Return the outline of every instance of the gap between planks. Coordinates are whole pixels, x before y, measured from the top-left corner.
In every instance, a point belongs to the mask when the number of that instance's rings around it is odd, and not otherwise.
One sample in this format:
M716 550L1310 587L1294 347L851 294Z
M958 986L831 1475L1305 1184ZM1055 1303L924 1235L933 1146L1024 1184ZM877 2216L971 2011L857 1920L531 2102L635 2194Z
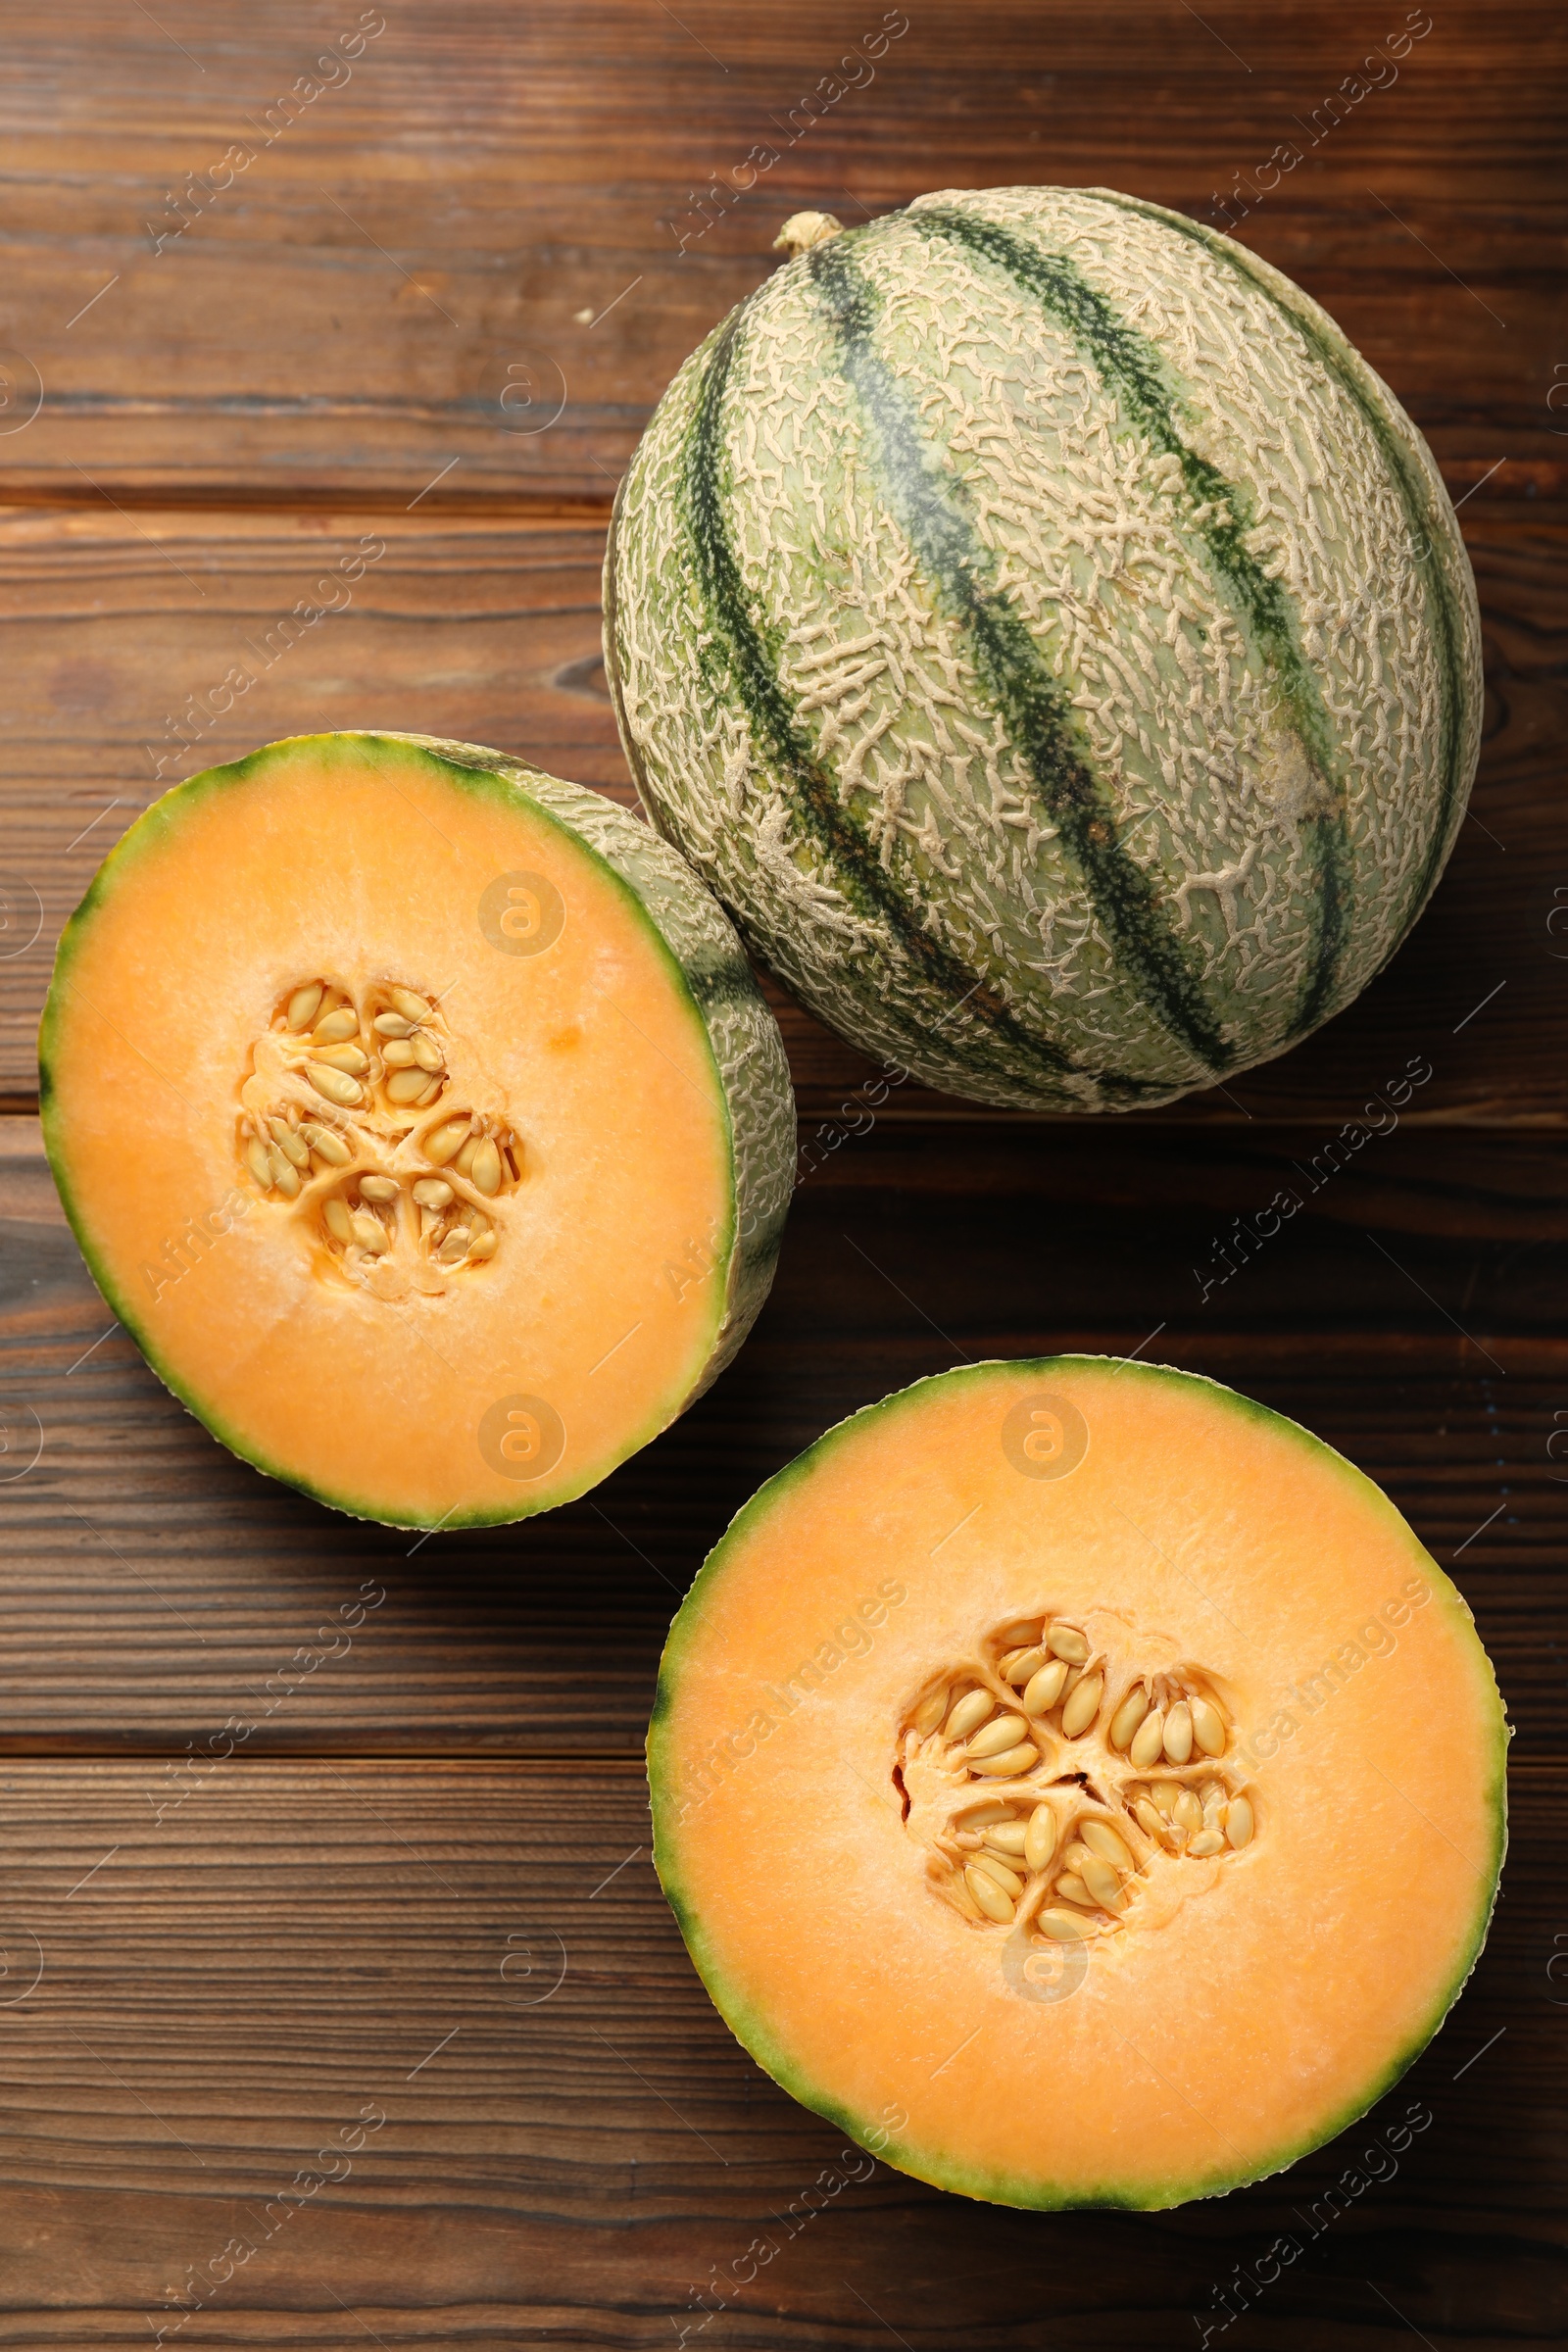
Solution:
M94 512L266 514L282 519L294 514L359 514L379 516L395 522L410 511L406 484L257 487L239 485L182 486L175 482L116 484L115 495L67 480L8 479L0 472L0 510L86 513ZM455 489L419 498L420 513L506 522L609 526L615 490L574 492L479 490L467 492Z
M587 1751L507 1749L455 1751L432 1748L343 1749L315 1744L222 1758L222 1764L277 1771L301 1770L317 1765L368 1771L416 1769L436 1775L492 1771L563 1777L578 1774L605 1774L641 1780L647 1773L642 1749ZM186 1745L94 1740L74 1742L21 1737L0 1741L0 1771L19 1764L108 1765L123 1768L188 1755ZM1555 1767L1568 1774L1567 1753ZM1542 1768L1542 1758L1532 1758L1532 1769Z
M498 1749L456 1751L425 1748L351 1750L313 1745L226 1757L222 1763L246 1770L293 1771L316 1765L368 1771L420 1769L433 1776L491 1772L566 1777L576 1774L606 1774L636 1779L647 1777L646 1757L640 1749L586 1751ZM140 1763L187 1755L186 1746L94 1742L70 1745L38 1740L17 1739L0 1742L0 1767L30 1763L134 1766ZM1509 1757L1506 1774L1511 1784L1568 1782L1568 1752L1536 1752Z
M909 1129L978 1127L1001 1131L1063 1129L1081 1133L1089 1122L1083 1115L990 1108L954 1100L951 1104L878 1108L877 1125ZM1129 1114L1129 1130L1239 1131L1250 1127L1261 1132L1303 1128L1339 1113L1307 1110L1244 1112L1210 1109L1184 1113L1177 1103L1152 1112ZM1556 1135L1568 1128L1568 1112L1529 1112L1510 1119L1492 1112L1481 1117L1458 1109L1403 1115L1401 1125L1431 1131L1462 1132L1510 1139L1531 1134ZM797 1127L804 1133L832 1121L836 1114L826 1103L833 1095L854 1098L858 1088L846 1082L842 1087L820 1086L823 1102L809 1108L799 1101L808 1088L797 1085ZM37 1120L41 1110L36 1092L0 1095L0 1135L8 1121Z

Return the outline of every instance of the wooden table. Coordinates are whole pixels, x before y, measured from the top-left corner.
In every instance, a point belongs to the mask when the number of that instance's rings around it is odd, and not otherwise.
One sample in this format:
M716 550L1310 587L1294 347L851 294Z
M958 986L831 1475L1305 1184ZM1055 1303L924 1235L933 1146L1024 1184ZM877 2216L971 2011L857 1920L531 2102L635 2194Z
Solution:
M1568 1623L1559 1541L1568 1465L1568 834L1564 818L1568 365L1561 270L1564 17L1517 0L1271 7L1179 0L756 10L712 0L270 5L10 0L6 36L0 529L5 647L0 873L0 1207L3 1223L0 1644L0 2346L745 2347L1179 2347L1518 2346L1568 2339L1563 2108L1568 2032ZM1485 609L1491 707L1473 817L1416 937L1355 1007L1285 1060L1161 1115L1079 1123L989 1116L909 1089L853 1137L862 1063L780 1000L817 1170L801 1186L776 1293L737 1366L685 1421L583 1503L513 1532L417 1541L335 1519L229 1459L160 1389L95 1295L56 1207L36 1138L32 1035L57 927L122 825L169 782L280 733L377 724L490 741L629 799L600 666L596 585L609 497L655 398L699 335L765 273L780 219L806 205L860 220L928 187L1047 180L1114 184L1224 222L1320 297L1410 406L1458 498ZM857 2158L760 2074L711 2014L652 1877L639 1746L663 1628L702 1554L754 1485L842 1413L956 1357L1066 1347L1147 1351L1232 1382L1305 1421L1383 1483L1470 1598L1514 1713L1514 1844L1493 1939L1452 2022L1375 2118L1279 2180L1170 2215L1033 2216L963 2203ZM1413 1054L1433 1065L1418 1105L1205 1303L1194 1268ZM1266 2288L1253 2266L1413 2100L1431 2125ZM324 565L366 541L377 550L347 611L278 636ZM248 642L268 666L228 718L203 700Z

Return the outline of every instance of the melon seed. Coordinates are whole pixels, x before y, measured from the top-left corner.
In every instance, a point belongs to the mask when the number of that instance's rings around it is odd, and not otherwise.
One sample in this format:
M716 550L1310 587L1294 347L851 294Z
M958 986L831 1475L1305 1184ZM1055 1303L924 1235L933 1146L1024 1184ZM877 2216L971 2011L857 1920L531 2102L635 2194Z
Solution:
M1015 1900L1023 1887L1023 1879L1002 1859L982 1852L971 1867L983 1872Z
M287 1159L298 1169L306 1168L309 1158L309 1149L298 1130L291 1127L282 1118L269 1117L268 1125L274 1142Z
M975 1864L965 1869L963 1876L965 1885L976 1905L989 1920L1000 1925L1011 1925L1015 1910L1014 1900L997 1882Z
M1012 1777L1033 1767L1039 1760L1038 1750L1027 1740L995 1755L972 1760L967 1768L975 1774L988 1777Z
M1009 1816L1005 1821L987 1829L987 1843L1003 1853L1016 1857L1024 1854L1027 1837L1027 1826L1022 1820Z
M1011 1806L1004 1800L994 1799L970 1806L955 1823L956 1830L961 1835L989 1830L993 1825L1009 1822L1015 1818Z
M431 1132L424 1140L422 1147L424 1156L437 1166L444 1166L450 1161L469 1135L469 1120L466 1113L463 1117L447 1121Z
M1134 1816L1148 1835L1156 1838L1162 1838L1166 1827L1163 1818L1148 1797L1140 1796L1132 1799L1132 1809Z
M473 1155L470 1167L467 1172L476 1189L487 1198L495 1195L500 1189L502 1174L500 1155L494 1141L487 1137L480 1142Z
M306 1075L318 1094L339 1107L355 1107L364 1101L364 1090L355 1078L345 1072L317 1060L306 1063Z
M1090 1646L1085 1636L1079 1630L1064 1624L1058 1623L1052 1626L1046 1640L1046 1645L1057 1657L1077 1666L1086 1663L1090 1654Z
M344 1142L330 1130L317 1123L302 1125L301 1132L311 1149L326 1161L337 1166L347 1165L353 1157L352 1152Z
M1202 1810L1196 1794L1191 1788L1183 1787L1177 1793L1172 1808L1172 1818L1179 1827L1191 1834L1200 1833L1203 1827Z
M1079 1738L1091 1725L1098 1711L1103 1688L1103 1676L1094 1675L1077 1684L1063 1706L1061 1720L1062 1734L1069 1739Z
M368 1175L361 1178L359 1188L361 1196L365 1199L377 1201L388 1201L397 1199L399 1188L394 1180L380 1176Z
M1168 1822L1171 1818L1178 1791L1176 1785L1168 1782L1153 1784L1151 1792L1153 1802L1163 1818Z
M1208 1829L1200 1833L1192 1838L1187 1849L1190 1856L1196 1858L1206 1858L1224 1851L1225 1838L1218 1830Z
M994 1711L995 1703L990 1692L983 1690L971 1690L956 1701L944 1727L946 1736L952 1740L962 1740L987 1720Z
M1036 1644L1040 1640L1040 1624L1038 1618L1015 1621L1002 1628L994 1638L1004 1649Z
M1054 1892L1064 1900L1089 1906L1093 1900L1084 1882L1074 1874L1069 1873L1056 1880Z
M384 1084L389 1102L406 1105L415 1103L424 1092L428 1083L427 1074L416 1068L394 1069Z
M298 988L289 999L285 1016L286 1026L290 1032L298 1033L309 1029L313 1022L324 992L323 983L314 983Z
M272 1182L270 1156L268 1147L258 1138L253 1137L245 1144L245 1158L253 1176L264 1189L270 1190Z
M354 1039L358 1036L360 1028L359 1016L353 1005L343 1005L326 1014L315 1027L312 1033L312 1044L318 1046L327 1046Z
M480 1135L470 1129L467 1139L461 1147L454 1163L456 1172L465 1177L468 1177L481 1140Z
M416 1024L397 1012L383 1012L374 1016L373 1029L380 1036L395 1040L407 1040Z
M1136 1770L1144 1770L1156 1761L1162 1752L1164 1730L1163 1710L1156 1708L1146 1716L1134 1735L1128 1751L1131 1762Z
M1193 1743L1193 1724L1189 1703L1183 1700L1175 1703L1167 1712L1163 1732L1163 1748L1166 1759L1174 1765L1185 1765L1191 1756Z
M324 1202L323 1217L328 1229L334 1239L346 1246L354 1239L353 1227L349 1212L341 1199L331 1198Z
M363 1076L369 1067L368 1057L361 1048L350 1043L323 1048L317 1053L316 1059L321 1063L354 1076Z
M407 1042L394 1040L387 1043L382 1049L382 1061L387 1068L413 1068L416 1064L416 1055L413 1046Z
M1113 1748L1124 1751L1148 1713L1152 1702L1147 1687L1139 1683L1128 1692L1113 1716L1109 1730L1109 1740Z
M1128 1898L1122 1887L1120 1876L1108 1863L1091 1855L1080 1867L1079 1875L1094 1900L1102 1908L1115 1912L1125 1909Z
M1133 1858L1122 1839L1108 1824L1096 1820L1090 1820L1079 1824L1079 1837L1092 1851L1124 1875L1133 1869Z
M1041 1913L1037 1922L1040 1932L1051 1940L1061 1942L1087 1939L1093 1932L1092 1923L1080 1913L1053 1907Z
M1225 1837L1233 1849L1240 1850L1250 1842L1253 1834L1253 1813L1250 1801L1243 1795L1230 1801L1225 1818Z
M417 1107L423 1108L433 1105L438 1100L442 1091L445 1079L444 1071L432 1079L417 1099Z
M1217 1709L1206 1698L1195 1697L1190 1702L1193 1731L1199 1748L1207 1756L1221 1756L1226 1750L1226 1736L1224 1724Z
M1042 1870L1050 1860L1054 1849L1056 1834L1054 1817L1050 1805L1040 1804L1031 1814L1025 1833L1024 1859L1032 1871Z
M1027 1648L1011 1652L1002 1660L1000 1669L1003 1679L1017 1689L1026 1685L1046 1662L1048 1654L1042 1645L1036 1644Z
M370 1252L379 1254L390 1247L390 1237L379 1220L370 1213L362 1211L351 1215L351 1227L354 1240Z
M427 1019L431 1008L429 1004L412 992L394 986L387 991L395 1010L416 1026Z
M470 1235L465 1226L456 1226L448 1233L440 1245L437 1254L443 1264L454 1265L466 1255L470 1245Z
M411 1042L415 1060L426 1071L432 1073L440 1071L444 1068L445 1058L440 1045L428 1032L420 1031L416 1033Z
M422 1207L437 1209L447 1206L454 1197L451 1185L441 1178L423 1178L416 1181L412 1188L413 1198L416 1203Z
M1060 1696L1068 1672L1067 1663L1055 1658L1038 1671L1031 1679L1023 1693L1024 1712L1030 1716L1039 1716L1049 1712Z
M1028 1727L1022 1715L1007 1713L995 1717L976 1732L966 1744L962 1760L971 1762L1000 1753L1004 1749L1016 1744Z
M269 1152L269 1159L271 1182L274 1188L290 1199L297 1197L299 1190L299 1179L297 1171L274 1146Z

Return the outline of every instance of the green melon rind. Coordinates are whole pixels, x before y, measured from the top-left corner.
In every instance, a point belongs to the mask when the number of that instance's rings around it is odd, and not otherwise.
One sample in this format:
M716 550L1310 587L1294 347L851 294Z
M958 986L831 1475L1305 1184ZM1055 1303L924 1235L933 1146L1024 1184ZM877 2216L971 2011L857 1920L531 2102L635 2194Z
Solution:
M225 1447L265 1474L352 1518L413 1529L437 1522L388 1519L370 1496L314 1486L254 1449L166 1365L137 1309L104 1265L70 1187L68 1138L62 1135L50 1062L72 964L94 912L199 795L250 780L305 751L328 763L345 748L390 749L435 763L455 787L521 796L608 873L644 923L705 1038L724 1114L731 1168L730 1227L715 1243L715 1259L727 1269L723 1300L701 1375L672 1413L652 1423L592 1478L550 1485L516 1508L453 1513L438 1523L451 1530L510 1524L574 1499L648 1443L700 1396L732 1360L768 1295L792 1191L797 1143L793 1097L782 1039L732 929L715 901L667 843L603 796L481 747L401 732L343 732L282 740L191 778L153 803L104 860L61 936L39 1039L40 1115L45 1149L68 1220L98 1289L165 1386Z
M845 1418L773 1476L744 1505L705 1560L674 1619L662 1653L647 1740L655 1868L697 1970L721 2018L765 2072L803 2105L822 2115L870 2154L933 2185L983 2201L1046 2211L1087 2207L1155 2211L1217 2195L1282 2172L1348 2129L1391 2091L1430 2043L1457 2002L1483 1949L1495 1906L1507 1840L1506 1756L1511 1732L1490 1659L1478 1639L1467 1602L1378 1486L1345 1457L1296 1422L1215 1381L1173 1367L1091 1355L1066 1354L1029 1359L992 1359L925 1378ZM1352 1484L1373 1514L1396 1526L1439 1604L1467 1639L1482 1703L1495 1714L1494 1773L1487 1794L1494 1827L1494 1846L1471 1926L1457 1946L1452 1971L1426 2024L1340 2112L1294 2143L1283 2144L1259 2168L1211 2169L1208 2173L1131 2189L1113 2180L1065 2194L1045 2179L1020 2178L979 2168L956 2153L903 2147L805 2075L774 2032L770 2020L728 1982L699 1913L682 1892L678 1793L664 1767L684 1656L703 1620L704 1602L725 1573L736 1547L784 1496L813 1474L850 1433L914 1408L927 1392L994 1377L1000 1370L1039 1381L1061 1375L1103 1375L1145 1383L1200 1387L1227 1409L1287 1436Z

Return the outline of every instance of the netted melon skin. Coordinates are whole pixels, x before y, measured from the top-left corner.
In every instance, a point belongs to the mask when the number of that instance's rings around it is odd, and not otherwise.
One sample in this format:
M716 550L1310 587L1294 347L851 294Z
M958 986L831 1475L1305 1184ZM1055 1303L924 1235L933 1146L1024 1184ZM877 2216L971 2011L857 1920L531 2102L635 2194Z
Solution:
M790 260L713 331L665 393L618 495L606 569L606 658L623 741L648 808L730 909L754 953L842 1036L937 1086L983 1102L1075 1111L1153 1105L1273 1057L1348 1004L1394 953L1432 893L1462 820L1480 745L1480 630L1473 579L1450 505L1426 444L1392 393L1307 295L1236 243L1178 215L1105 190L1000 189L936 194Z

